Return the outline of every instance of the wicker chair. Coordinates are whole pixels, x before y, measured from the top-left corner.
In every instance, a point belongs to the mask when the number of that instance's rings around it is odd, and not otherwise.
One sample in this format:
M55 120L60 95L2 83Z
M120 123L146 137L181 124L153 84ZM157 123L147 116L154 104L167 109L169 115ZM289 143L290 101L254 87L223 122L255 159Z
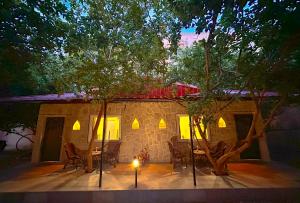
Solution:
M171 158L170 160L173 165L173 168L174 170L179 163L181 165L182 164L184 159L184 155L176 148L174 147L172 143L168 141L168 144L170 152Z
M119 161L119 153L121 142L109 142L107 145L107 150L105 150L103 156L105 161L108 162L115 167L116 167L116 163L120 162Z
M174 147L177 143L178 143L178 141L179 137L177 136L172 136L170 140Z
M173 144L174 149L178 150L182 155L186 166L188 165L186 164L190 161L191 157L191 148L189 142L184 141L180 141L180 140L179 136L172 136L170 140L171 140L172 146Z
M77 168L79 164L83 165L83 161L81 156L80 153L78 153L74 144L72 143L65 143L64 146L64 148L67 158L64 165L64 170L67 166L68 165L74 165L76 169L77 169Z

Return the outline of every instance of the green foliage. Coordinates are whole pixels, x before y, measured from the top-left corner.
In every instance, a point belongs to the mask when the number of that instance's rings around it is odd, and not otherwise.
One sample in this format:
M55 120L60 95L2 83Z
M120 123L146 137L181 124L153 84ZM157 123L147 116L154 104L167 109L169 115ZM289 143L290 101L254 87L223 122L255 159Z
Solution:
M201 88L206 86L205 69L205 57L204 42L196 42L192 45L194 46L182 48L178 50L176 55L174 55L172 59L173 63L169 66L168 79L171 82L181 81L189 84L193 84ZM221 50L215 50L214 48L212 56L215 60L211 61L212 65L210 70L212 79L215 85L214 91L216 92L219 88L226 89L234 88L235 80L235 67L236 55L232 54L222 55L222 57L219 56ZM205 89L202 90L205 91Z
M299 55L300 41L299 28L300 2L292 0L273 1L247 0L170 0L173 6L173 11L179 17L178 26L195 27L197 33L206 32L208 37L197 44L189 51L175 60L175 67L170 68L172 72L171 76L200 85L200 96L192 100L188 99L188 111L193 118L201 135L206 155L213 167L216 174L221 175L226 174L226 164L231 157L242 152L251 146L252 139L262 136L265 129L272 119L279 107L283 105L288 95L299 94L300 89L299 80L300 72ZM214 158L211 154L211 147L205 136L205 132L208 124L213 123L227 106L238 98L238 94L232 97L227 93L231 88L239 91L248 90L248 96L254 101L255 107L253 121L245 139L231 147L225 154L218 158ZM280 97L264 102L264 93L271 90L279 93ZM255 133L255 123L261 113L266 116L261 130ZM200 124L202 120L205 128L202 130ZM269 107L264 109L264 104Z
M34 78L42 84L54 83L61 92L69 91L78 92L85 92L88 96L92 96L96 99L109 99L118 94L124 94L144 90L146 86L155 83L163 78L166 71L166 67L165 62L168 56L168 51L163 46L163 39L167 38L170 31L169 26L174 20L170 14L166 12L164 1L130 1L107 0L91 1L87 0L78 2L76 1L70 3L70 10L66 18L68 26L67 38L65 43L63 56L58 56L54 54L48 56L43 62L32 65L30 71Z
M235 101L238 95L231 97L223 91L233 89L239 91L247 90L258 94L248 95L263 108L260 95L267 91L275 91L282 95L300 94L300 85L299 81L300 73L299 53L300 49L299 21L300 17L300 2L291 0L276 1L232 0L227 1L215 0L211 1L199 0L173 0L171 1L173 11L178 18L178 29L182 26L196 28L196 33L206 32L208 37L200 42L195 43L193 47L178 51L178 55L174 57L173 63L169 69L171 80L180 80L187 83L191 83L200 86L201 98L197 100L188 102L188 108L191 115L200 116L206 123L213 122L223 108L223 107L216 108L218 101ZM274 100L269 110L281 101ZM272 111L268 111L266 118L272 115Z
M228 52L220 57L222 50L213 48L211 50L211 56L213 59L209 70L210 76L210 82L211 84L209 90L207 87L207 80L205 66L205 51L204 42L196 42L192 47L188 47L178 50L177 55L173 57L173 63L169 66L168 78L170 82L179 81L200 87L201 97L200 99L193 99L187 98L187 109L190 115L201 115L203 123L207 124L211 122L215 122L215 115L218 114L221 108L217 108L216 103L221 100L239 99L237 97L233 97L225 93L224 90L236 89L240 89L239 78L236 69L237 56L234 54L229 54Z
M17 0L5 0L0 2L0 72L0 96L7 95L21 95L35 93L34 82L31 78L29 73L26 71L30 62L41 60L41 57L50 51L60 50L60 48L63 42L63 37L65 33L62 19L66 12L66 6L59 0L32 1L28 0L23 1Z
M39 110L39 104L31 103L20 103L6 104L4 103L0 105L0 130L2 131L9 132L13 129L19 127L25 128L29 128L34 131L35 131L38 116Z
M69 56L61 57L52 54L48 54L39 64L35 63L31 64L31 65L28 71L33 79L37 83L36 88L41 91L46 89L50 91L55 92L63 93L66 91L71 92L76 90L70 85L69 87L68 79L72 80L71 76L76 68L83 65L83 61L80 56Z
M300 3L296 1L281 1L279 2L263 1L253 5L252 11L253 15L252 19L247 19L249 24L240 35L245 44L243 48L241 46L242 52L240 59L241 62L240 71L244 75L250 68L251 72L247 77L251 81L250 86L257 90L273 90L283 94L298 93L300 89L300 83L295 79L300 76L299 55L300 46L299 23L300 11L299 13ZM248 47L251 43L252 47Z
M191 54L180 59L179 64L184 68L186 68L185 72L197 70L199 72L193 74L198 76L193 83L200 83L203 92L208 92L215 91L214 88L221 89L231 88L236 89L252 89L256 91L276 91L282 94L293 93L298 93L300 90L300 83L296 78L300 77L299 62L300 42L299 29L300 5L299 1L229 1L202 1L172 1L174 9L180 20L178 24L189 27L196 27L196 33L208 32L208 38L192 48ZM221 81L218 73L229 73L222 76ZM202 81L210 79L208 83ZM208 78L206 70L210 73ZM202 48L194 48L201 45ZM209 69L201 68L206 66Z

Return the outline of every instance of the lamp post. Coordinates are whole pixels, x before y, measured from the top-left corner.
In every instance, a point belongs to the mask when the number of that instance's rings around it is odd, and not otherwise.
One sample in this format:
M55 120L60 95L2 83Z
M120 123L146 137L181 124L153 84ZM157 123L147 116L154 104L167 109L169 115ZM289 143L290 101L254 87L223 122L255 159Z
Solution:
M192 120L191 116L189 116L190 130L190 138L191 144L192 158L192 162L193 174L193 178L194 186L198 185L197 184L196 181L195 166L194 151L193 140L194 136L193 125L193 118Z
M137 188L137 172L139 165L139 160L136 158L135 157L132 163L135 170L135 188Z

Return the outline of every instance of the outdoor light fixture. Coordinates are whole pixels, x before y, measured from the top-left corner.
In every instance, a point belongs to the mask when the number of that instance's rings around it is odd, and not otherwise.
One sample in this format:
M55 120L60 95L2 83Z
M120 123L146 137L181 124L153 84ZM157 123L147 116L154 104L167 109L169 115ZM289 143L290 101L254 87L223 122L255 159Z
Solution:
M218 127L221 128L226 128L226 124L225 120L221 117L220 116L218 123Z
M77 131L80 130L80 123L77 119L73 125L73 129L72 127L73 131Z
M140 128L139 122L138 122L137 118L135 118L132 124L132 129L134 129L135 130Z
M135 156L134 159L132 163L133 166L135 170L135 188L137 188L137 172L139 165L139 161Z
M161 117L159 124L159 129L166 129L166 123L164 119L162 118Z

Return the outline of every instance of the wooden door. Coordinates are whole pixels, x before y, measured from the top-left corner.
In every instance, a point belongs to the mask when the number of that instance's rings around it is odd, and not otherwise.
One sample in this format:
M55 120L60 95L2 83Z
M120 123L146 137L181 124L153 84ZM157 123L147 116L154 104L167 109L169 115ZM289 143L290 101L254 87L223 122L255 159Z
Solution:
M251 126L253 118L253 115L251 114L239 114L234 116L235 118L236 128L237 136L238 140L242 140L245 139ZM240 154L240 158L243 159L260 159L260 153L258 139L254 139L251 146L243 152Z
M46 121L46 124L42 143L41 152L41 161L59 161L60 159L61 146L62 140L62 136L64 124L64 117L48 117Z

